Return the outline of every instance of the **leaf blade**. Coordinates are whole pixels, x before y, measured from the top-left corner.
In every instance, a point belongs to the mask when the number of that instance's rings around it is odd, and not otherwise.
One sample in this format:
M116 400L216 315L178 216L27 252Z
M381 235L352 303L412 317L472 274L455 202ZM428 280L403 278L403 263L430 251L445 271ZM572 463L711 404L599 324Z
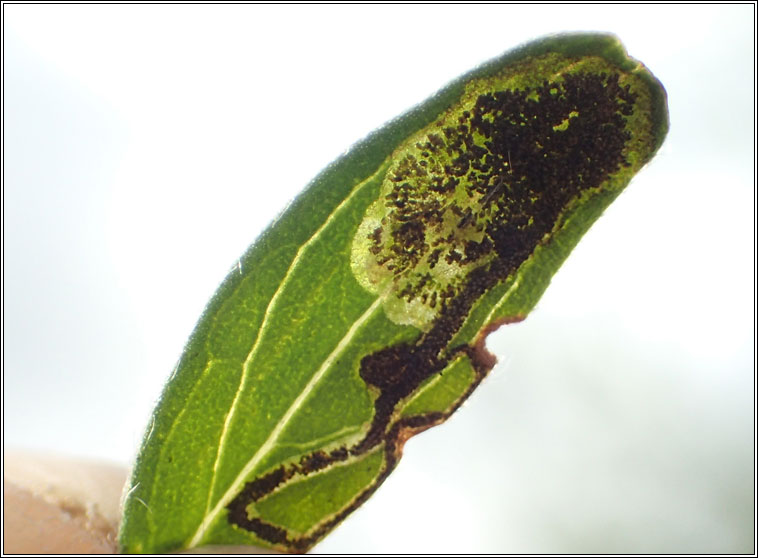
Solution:
M250 543L297 550L307 549L368 496L394 468L406 437L446 419L470 394L493 364L482 343L488 332L499 323L523 318L536 303L556 270L585 231L659 147L666 130L665 93L652 76L628 58L617 40L606 36L580 35L539 41L510 53L459 79L426 103L374 134L325 171L259 239L225 280L201 319L162 398L135 469L120 536L122 548L130 552L156 552L213 543ZM455 316L430 310L406 323L397 323L384 304L397 294L385 285L370 293L370 280L355 281L355 233L387 190L391 164L397 166L399 145L411 150L410 141L457 106L490 83L534 90L545 76L560 84L564 76L580 76L577 66L599 74L597 68L617 70L640 91L649 90L646 106L630 117L644 120L634 138L638 145L625 148L630 170L608 175L600 188L566 201L545 237L532 247L513 270L498 272L499 252L465 277L456 297L465 308ZM347 484L334 509L295 520L271 504L297 488L312 487L340 470ZM510 148L502 156L505 172L477 202L482 215L498 190L517 183ZM369 480L357 474L349 481L345 472L379 450L382 455ZM482 292L472 291L476 270L500 273L496 281L480 277ZM387 360L411 379L386 380ZM458 230L473 224L466 215L458 221ZM436 379L453 376L461 381L450 385ZM570 115L553 130L570 125ZM519 73L519 64L533 71Z

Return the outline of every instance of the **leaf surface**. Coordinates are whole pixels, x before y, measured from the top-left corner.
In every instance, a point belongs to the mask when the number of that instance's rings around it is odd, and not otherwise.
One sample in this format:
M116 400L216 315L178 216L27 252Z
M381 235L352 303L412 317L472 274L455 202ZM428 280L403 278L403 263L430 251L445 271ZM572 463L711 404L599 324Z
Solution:
M629 58L617 39L603 34L555 36L525 45L463 76L423 103L365 139L323 171L246 252L210 301L161 397L134 468L120 532L120 548L126 552L162 552L215 544L246 544L292 551L307 550L371 495L397 464L407 438L447 419L477 387L496 361L483 346L487 334L501 325L525 318L557 269L589 227L661 145L668 128L665 90L643 65Z

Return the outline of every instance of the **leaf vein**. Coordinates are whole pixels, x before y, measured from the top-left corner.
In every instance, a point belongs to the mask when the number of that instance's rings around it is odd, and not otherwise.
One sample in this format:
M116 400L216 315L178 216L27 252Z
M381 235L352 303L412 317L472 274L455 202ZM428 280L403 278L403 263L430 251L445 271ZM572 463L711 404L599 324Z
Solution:
M240 383L223 425L216 458L213 465L211 482L203 520L189 543L188 547L197 546L202 539L211 523L240 487L245 478L273 447L279 435L304 400L332 363L334 359L345 347L347 342L355 333L357 329L376 310L381 300L380 296L353 325L335 349L327 358L306 386L304 390L287 411L268 438L242 470L230 487L218 501L212 510L210 509L211 499L215 489L218 471L227 443L230 426L250 376L249 372L251 363L255 359L277 303L306 250L315 243L324 231L333 221L335 217L365 185L371 182L387 169L387 160L372 175L356 185L352 191L329 215L321 226L297 251L280 285L269 302L250 351L243 363L243 372Z

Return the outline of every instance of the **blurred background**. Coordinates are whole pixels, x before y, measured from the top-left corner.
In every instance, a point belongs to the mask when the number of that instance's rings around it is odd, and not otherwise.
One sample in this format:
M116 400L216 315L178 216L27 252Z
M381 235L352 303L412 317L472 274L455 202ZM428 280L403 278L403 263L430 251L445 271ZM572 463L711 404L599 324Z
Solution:
M156 399L204 305L239 255L317 172L356 141L471 68L523 42L556 32L579 30L611 32L665 84L669 97L672 130L657 158L642 171L575 250L529 319L491 335L489 345L501 364L451 421L409 441L401 464L375 496L314 550L319 552L550 553L754 553L755 178L754 173L755 74L754 5L534 5L519 6L5 5L4 14L4 447L40 449L130 464Z

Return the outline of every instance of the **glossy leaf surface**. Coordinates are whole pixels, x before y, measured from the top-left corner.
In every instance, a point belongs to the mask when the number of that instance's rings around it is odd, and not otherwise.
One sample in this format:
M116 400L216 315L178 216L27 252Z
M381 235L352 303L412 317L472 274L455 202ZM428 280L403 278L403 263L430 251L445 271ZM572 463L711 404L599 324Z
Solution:
M414 434L446 420L474 390L496 362L483 346L487 334L500 325L523 319L541 296L553 275L579 239L661 145L668 126L665 91L643 65L629 58L616 38L603 35L565 35L530 43L478 68L357 145L322 172L246 252L210 301L165 389L135 467L125 505L119 544L125 552L160 552L213 544L246 544L298 551L306 551L370 496L398 463L404 442Z

